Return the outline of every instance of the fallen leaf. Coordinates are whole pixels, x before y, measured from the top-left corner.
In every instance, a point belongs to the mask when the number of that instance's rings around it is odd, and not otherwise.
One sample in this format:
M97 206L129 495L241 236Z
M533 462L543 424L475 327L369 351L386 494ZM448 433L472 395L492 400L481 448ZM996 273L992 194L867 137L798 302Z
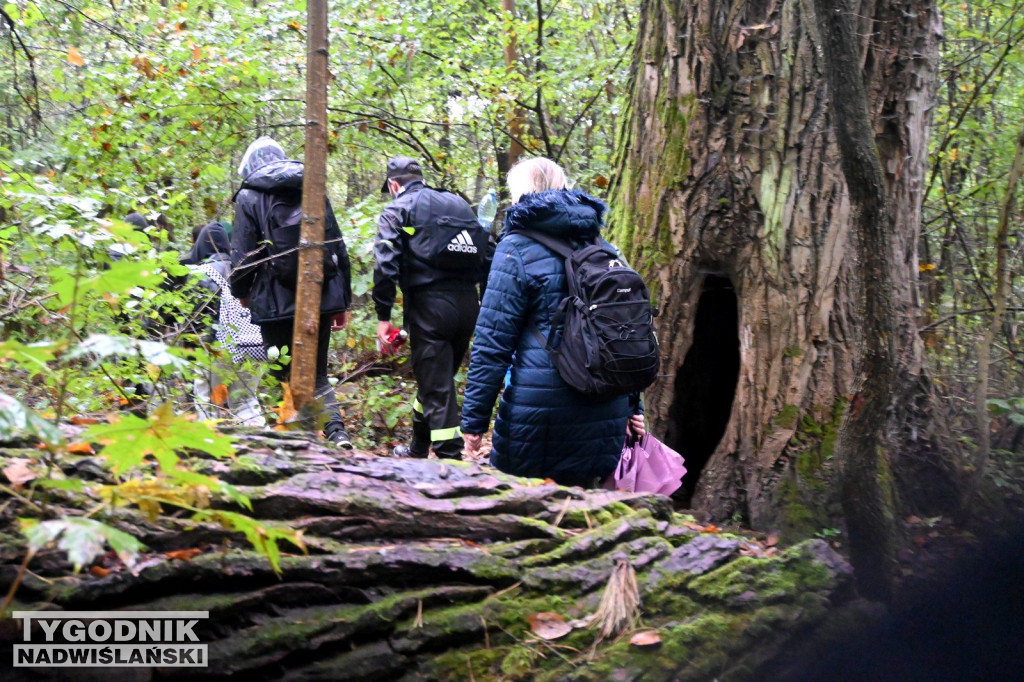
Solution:
M779 537L778 533L772 532L774 533L770 533L765 541L765 545L768 547L772 547L778 544Z
M73 416L69 420L71 424L78 425L88 425L100 423L98 419L94 418L77 416Z
M223 406L227 403L228 395L228 390L225 384L221 383L214 387L214 388L211 392L211 401L214 405Z
M529 615L530 630L543 640L553 640L564 636L572 631L572 627L559 614L552 612L542 612Z
M84 66L84 60L81 54L77 48L73 46L68 48L67 61L73 65L78 66Z
M96 454L90 443L86 442L75 442L67 445L66 452L74 454Z
M651 630L638 632L631 637L629 644L640 647L651 647L660 646L662 641L657 631Z
M279 406L274 408L278 415L277 424L284 424L294 420L298 413L294 406L294 401L292 392L288 383L282 383L283 395L283 399Z
M197 555L202 554L202 550L195 548L189 548L191 549L176 550L165 552L163 553L168 559L186 561L190 560Z
M28 466L32 460L25 458L11 459L9 464L3 468L3 474L12 485L16 486L20 486L33 480L38 476Z
M100 566L93 566L89 569L89 573L94 576L101 578L106 577L110 574L110 570Z
M715 524L711 524L703 528L703 532L710 533L720 533L719 529Z

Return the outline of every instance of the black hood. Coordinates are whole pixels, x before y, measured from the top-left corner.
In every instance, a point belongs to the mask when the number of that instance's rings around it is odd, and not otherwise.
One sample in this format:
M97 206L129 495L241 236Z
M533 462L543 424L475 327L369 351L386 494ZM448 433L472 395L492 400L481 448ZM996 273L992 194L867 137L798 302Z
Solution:
M251 172L242 183L242 189L252 189L271 194L301 194L303 178L303 166L302 162L286 159L282 159L268 162Z
M205 261L212 256L219 254L225 255L230 253L230 243L225 228L218 222L212 222L202 227L191 250L179 260L182 264L191 265L197 265Z

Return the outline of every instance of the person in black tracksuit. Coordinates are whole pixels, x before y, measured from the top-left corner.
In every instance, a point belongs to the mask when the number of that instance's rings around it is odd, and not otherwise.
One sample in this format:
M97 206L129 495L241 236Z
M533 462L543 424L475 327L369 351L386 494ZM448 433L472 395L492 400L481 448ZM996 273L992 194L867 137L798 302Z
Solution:
M285 269L275 270L273 259L268 263L267 243L274 231L296 230L297 226L283 224L301 208L303 168L302 162L287 159L281 147L269 137L261 137L249 146L239 167L243 181L234 198L235 206L234 224L231 240L231 256L234 267L230 281L231 292L243 306L250 309L252 322L261 328L264 348L291 346L295 313L295 272L287 275ZM328 354L332 321L343 315L351 301L351 278L349 257L339 226L328 200L325 217L325 253L315 380L316 402L327 423L323 426L326 439L342 449L353 449L341 417L338 402L328 378ZM278 380L287 381L289 368L270 371Z
M395 455L427 458L431 447L439 458L462 459L463 440L459 428L460 414L453 378L463 360L473 333L479 308L480 292L486 279L487 258L479 268L456 272L439 270L414 252L409 242L414 226L432 223L438 216L430 214L438 206L445 206L455 220L476 221L475 213L468 203L452 194L433 189L425 185L419 163L409 157L396 157L389 162L382 192L395 198L383 211L379 219L376 243L373 297L378 319L377 338L386 349L392 332L391 311L396 299L396 284L404 293L404 319L409 336L414 374L418 385L413 410L413 439L409 446L396 446Z

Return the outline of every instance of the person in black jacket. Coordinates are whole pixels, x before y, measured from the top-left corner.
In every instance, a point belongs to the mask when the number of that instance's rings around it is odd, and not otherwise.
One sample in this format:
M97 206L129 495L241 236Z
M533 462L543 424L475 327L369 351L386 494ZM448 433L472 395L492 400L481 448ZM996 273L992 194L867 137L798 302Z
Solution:
M231 292L251 313L252 322L261 327L264 348L291 346L295 312L297 255L292 248L297 244L301 210L303 167L301 162L287 159L281 147L270 137L260 137L249 146L238 169L244 181L234 198L235 210L231 243L231 255L234 268L231 277ZM351 450L352 445L341 418L337 399L328 380L327 365L332 319L342 320L351 300L351 274L347 250L329 200L326 204L324 262L316 372L316 397L321 414L326 416L325 437L339 447ZM281 381L287 380L289 372L286 368L272 373Z
M426 458L432 446L438 458L462 459L463 440L459 428L460 417L454 382L454 377L465 356L474 328L479 305L478 286L486 275L486 236L483 243L474 243L469 234L479 235L480 228L473 210L465 201L452 193L435 190L425 185L420 164L412 158L400 156L388 162L383 191L394 198L379 217L376 242L373 296L378 320L377 338L382 347L389 350L392 332L391 311L396 299L396 286L401 286L404 296L404 319L409 335L413 369L418 385L413 410L413 438L409 446L395 447L395 455ZM471 267L458 271L439 268L414 238L418 232L435 229L439 222L466 227L455 229L450 248L475 257L466 258Z

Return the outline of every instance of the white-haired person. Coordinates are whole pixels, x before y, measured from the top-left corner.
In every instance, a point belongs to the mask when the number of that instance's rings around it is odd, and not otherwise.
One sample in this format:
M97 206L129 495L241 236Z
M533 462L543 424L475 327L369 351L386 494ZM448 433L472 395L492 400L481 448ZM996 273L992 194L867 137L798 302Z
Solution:
M540 340L548 336L554 310L568 291L563 257L520 232L526 230L544 233L579 246L599 236L606 207L603 202L579 190L568 189L565 171L551 159L537 157L518 162L508 173L507 182L513 204L506 211L503 235L496 250L477 322L463 406L461 428L468 452L475 455L489 426L493 406L504 386L492 437L491 464L509 474L552 479L563 485L597 486L618 465L628 427L641 435L645 426L635 398L626 395L598 403L565 384ZM511 365L510 381L505 387L505 374Z

